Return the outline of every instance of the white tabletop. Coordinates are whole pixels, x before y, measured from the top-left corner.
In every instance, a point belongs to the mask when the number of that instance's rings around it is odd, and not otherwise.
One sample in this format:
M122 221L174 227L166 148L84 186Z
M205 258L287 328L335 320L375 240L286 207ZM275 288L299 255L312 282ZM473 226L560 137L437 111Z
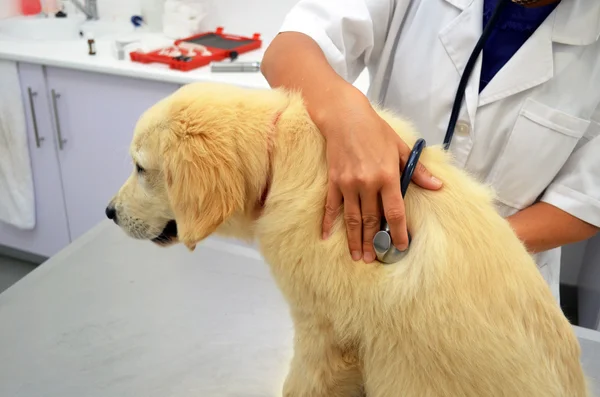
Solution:
M220 240L208 240L191 253L181 246L164 249L126 237L120 229L108 222L104 222L0 295L0 396L63 397L130 397L237 396L242 397L279 396L290 358L293 332L287 308L264 263L255 250ZM600 333L577 328L584 355L583 361L590 374L600 375Z
M0 59L31 63L91 72L111 74L135 78L183 84L201 81L207 81L232 84L252 88L264 89L270 86L261 73L212 73L209 66L202 67L189 71L182 71L171 69L167 65L157 63L147 64L131 61L128 56L123 60L117 60L114 48L115 38L139 40L139 46L134 44L128 47L128 51L138 49L148 51L172 45L173 41L158 33L134 33L127 35L118 35L97 39L96 43L97 53L93 56L88 55L88 47L87 40L49 41L18 40L0 35ZM269 43L263 42L262 48L239 55L238 61L247 62L260 62ZM365 70L353 84L365 94L369 85L369 73Z

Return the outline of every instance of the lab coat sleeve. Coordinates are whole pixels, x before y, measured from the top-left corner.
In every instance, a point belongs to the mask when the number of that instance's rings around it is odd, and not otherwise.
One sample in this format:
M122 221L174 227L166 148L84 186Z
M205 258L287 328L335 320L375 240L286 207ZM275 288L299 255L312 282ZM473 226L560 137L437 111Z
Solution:
M299 32L308 35L319 45L333 69L346 80L352 84L368 64L376 61L381 53L395 4L400 1L411 1L409 0L300 0L287 15L279 32Z
M541 200L555 206L580 219L595 226L600 227L600 107L596 112L586 133L577 147L552 183L547 189Z

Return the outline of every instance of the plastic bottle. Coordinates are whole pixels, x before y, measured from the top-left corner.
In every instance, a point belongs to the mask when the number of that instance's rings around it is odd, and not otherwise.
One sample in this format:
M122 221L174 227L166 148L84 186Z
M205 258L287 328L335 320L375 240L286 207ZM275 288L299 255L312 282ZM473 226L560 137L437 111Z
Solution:
M88 33L87 35L88 49L89 50L88 54L91 55L96 55L96 47L94 38L92 33Z

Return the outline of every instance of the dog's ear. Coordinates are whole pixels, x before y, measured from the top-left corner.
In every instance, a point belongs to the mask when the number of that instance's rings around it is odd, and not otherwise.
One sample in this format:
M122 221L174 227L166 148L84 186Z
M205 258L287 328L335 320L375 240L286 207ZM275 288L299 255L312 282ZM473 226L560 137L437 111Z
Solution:
M244 209L245 188L242 169L237 158L235 147L225 139L195 131L194 133L177 131L170 129L162 141L163 170L169 201L174 212L178 231L178 239L192 251L196 244L211 234L229 217L237 210Z

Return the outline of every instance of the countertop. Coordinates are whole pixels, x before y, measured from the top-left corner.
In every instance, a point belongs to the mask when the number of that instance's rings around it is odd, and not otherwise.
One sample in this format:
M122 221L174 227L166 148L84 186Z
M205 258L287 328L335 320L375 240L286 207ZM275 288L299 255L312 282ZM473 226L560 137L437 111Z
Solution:
M86 39L63 41L42 41L20 40L0 36L0 59L4 59L93 72L103 73L182 84L198 81L211 81L229 83L254 88L269 88L268 84L261 73L212 73L208 66L186 72L169 69L167 65L157 64L143 64L130 61L128 56L123 60L118 60L114 48L115 38L138 40L140 44L129 45L128 50L140 48L146 51L171 45L173 41L157 33L144 33L140 32L117 36L96 39L97 54L93 56L88 55L88 45ZM263 42L262 48L239 56L238 61L261 61L269 42ZM365 93L369 84L367 71L357 79L354 85Z
M142 396L147 397L247 397L278 396L291 356L293 331L286 304L271 278L268 268L254 249L210 238L191 253L181 246L162 250L151 243L129 239L113 223L103 222L0 295L0 396L7 397L122 397Z
M29 396L58 397L118 397L122 396L169 397L199 396L240 397L279 396L291 356L293 331L286 305L260 255L252 247L214 238L205 241L191 254L182 245L164 249L147 242L132 240L113 224L106 220L0 295L0 395L4 397ZM576 328L582 346L584 366L600 386L600 332Z

